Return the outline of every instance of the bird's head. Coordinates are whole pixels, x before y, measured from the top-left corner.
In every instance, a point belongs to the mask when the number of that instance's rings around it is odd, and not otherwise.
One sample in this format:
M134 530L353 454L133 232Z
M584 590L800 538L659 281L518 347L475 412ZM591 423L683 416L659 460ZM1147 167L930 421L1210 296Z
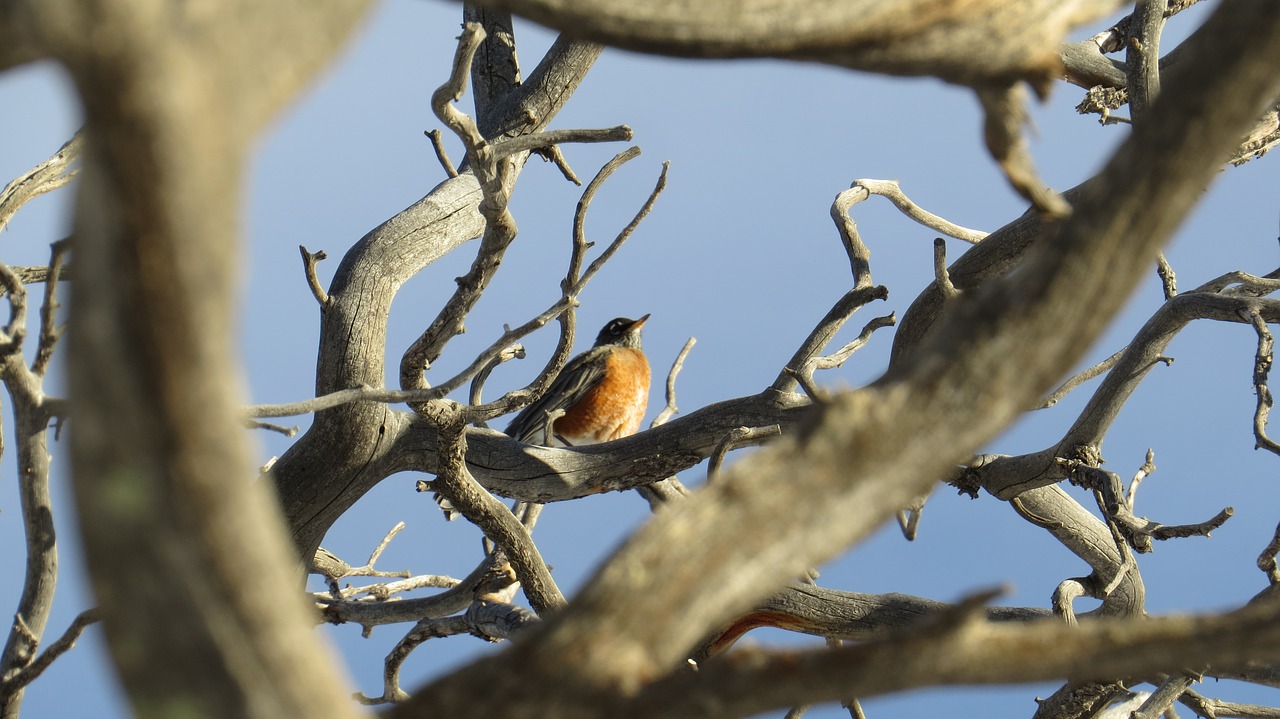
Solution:
M641 329L651 315L647 314L635 320L623 317L611 320L602 328L595 341L595 346L614 345L636 348L641 348Z

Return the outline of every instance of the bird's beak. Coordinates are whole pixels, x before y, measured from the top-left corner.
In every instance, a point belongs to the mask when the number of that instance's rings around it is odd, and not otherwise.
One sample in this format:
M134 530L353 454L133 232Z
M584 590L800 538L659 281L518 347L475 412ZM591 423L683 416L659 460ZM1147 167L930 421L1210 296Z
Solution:
M640 330L649 318L651 314L645 314L645 315L634 321L628 329L629 332L636 332Z

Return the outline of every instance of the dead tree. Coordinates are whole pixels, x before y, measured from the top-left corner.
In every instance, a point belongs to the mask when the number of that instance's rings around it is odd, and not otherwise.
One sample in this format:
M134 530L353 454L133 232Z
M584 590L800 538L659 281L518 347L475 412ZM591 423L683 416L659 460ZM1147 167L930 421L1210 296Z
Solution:
M1118 410L1176 331L1197 318L1250 324L1256 332L1257 443L1276 451L1265 430L1277 275L1232 274L1180 294L1167 271L1167 301L1125 349L1091 374L1107 373L1077 423L1042 451L1013 457L973 454L1020 413L1072 389L1075 378L1054 392L1221 166L1265 152L1276 142L1280 11L1271 0L1227 2L1162 65L1158 35L1171 4L1141 0L1133 16L1088 46L1062 46L1067 28L1115 7L1106 1L828 3L708 2L694 8L604 0L571 4L513 0L468 6L454 64L432 99L434 114L466 147L460 166L440 157L451 177L349 248L326 289L315 272L321 255L301 250L321 320L314 400L242 410L228 344L242 160L262 125L340 43L363 4L298 2L171 5L160 0L10 1L0 5L0 69L51 57L68 68L86 112L79 174L69 355L72 460L81 531L100 608L73 625L64 646L99 612L122 683L136 705L264 717L362 714L311 633L308 599L328 622L414 623L387 661L383 696L397 716L743 716L774 708L865 697L917 687L1066 679L1037 715L1081 718L1114 701L1120 681L1158 684L1139 715L1156 716L1179 698L1200 713L1240 711L1189 691L1199 674L1274 684L1279 633L1274 545L1262 552L1269 587L1233 611L1185 617L1146 617L1138 554L1155 540L1206 533L1230 517L1229 510L1195 525L1166 526L1134 514L1136 486L1154 467L1150 457L1128 486L1100 465L1099 446ZM561 144L629 140L629 128L549 129L600 51L601 44L689 57L778 57L899 75L933 76L974 89L984 108L986 146L1032 209L985 237L919 209L894 184L861 179L837 196L831 212L850 264L850 285L764 391L695 410L625 440L573 451L525 446L482 424L527 405L545 391L575 344L577 295L658 199L666 173L610 245L592 249L579 228L559 300L500 335L453 378L432 373L518 235L507 201L531 152L562 162ZM940 481L1002 499L1089 564L1090 575L1063 580L1050 608L989 607L987 592L949 606L927 597L858 594L796 580L900 513L905 527ZM361 600L335 580L379 570L352 566L319 547L331 525L382 479L416 471L489 538L493 551L462 581L422 574L366 589L376 600L415 591L398 602ZM41 515L45 429L68 405L44 396L38 383L58 335L54 311L65 246L51 260L35 361L22 359L26 281L16 268L0 269L11 310L3 374L37 479L28 483L29 582L0 665L5 716L16 715L23 688L60 644L37 656L57 556ZM915 221L976 245L950 265L939 248L934 281L920 293L895 332L892 364L879 380L851 391L823 391L814 373L842 362L892 317L868 319L858 340L828 350L839 328L883 295L850 209L873 195L885 195ZM1096 177L1058 195L1038 180L1022 134L1026 88L1041 92L1060 75L1090 89L1085 108L1105 115L1129 102L1134 130ZM560 593L531 535L536 505L631 488L662 508L571 598ZM387 314L398 289L416 273L478 236L473 263L451 297L399 358L400 388L384 388ZM410 694L398 677L403 659L426 639L467 633L512 645ZM270 470L281 505L251 476L243 420L314 412L314 424ZM560 341L534 382L482 402L488 372L519 352L517 340L555 320ZM510 11L564 31L526 79L516 63ZM729 650L738 635L763 625L827 637L823 651ZM332 582L329 593L303 599L291 547ZM686 493L674 476L707 460L715 480ZM585 189L576 227L601 183L634 152L622 151ZM58 156L33 174L42 192L65 180ZM1097 516L1058 487L1067 480L1097 496ZM0 197L0 225L32 190L19 181L10 209ZM728 451L763 444L750 458L720 469ZM1102 601L1091 613L1074 610L1080 595ZM1100 51L1127 50L1124 64ZM196 403L202 422L181 418ZM521 588L533 612L514 603ZM455 104L470 92L472 113Z

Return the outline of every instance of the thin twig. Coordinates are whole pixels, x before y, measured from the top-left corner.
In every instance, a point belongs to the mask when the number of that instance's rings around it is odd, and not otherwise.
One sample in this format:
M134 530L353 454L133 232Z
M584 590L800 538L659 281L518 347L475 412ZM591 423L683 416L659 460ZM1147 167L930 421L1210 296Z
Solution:
M1126 346L1101 362L1076 374L1067 380L1032 409L1045 409L1053 406L1074 389L1085 382L1108 371L1121 359L1128 347Z
M638 494L648 502L651 510L655 512L670 502L687 496L687 490L676 476L672 476L651 484L641 485L636 488ZM667 375L666 388L666 405L650 424L650 428L657 427L665 423L679 411L676 402L676 380L683 368L684 361L696 342L696 338L690 337L677 355Z
M468 401L472 406L481 404L483 387L493 370L501 364L516 359L524 359L526 355L524 346L520 344L513 344L504 349L478 372L472 381ZM488 426L484 421L479 421L477 426ZM505 331L510 329L504 326Z
M896 325L896 312L891 314L874 318L865 325L859 336L834 352L827 355L818 357L813 360L813 366L815 370L824 370L839 367L855 352L865 346L876 330Z
M391 404L405 402L425 401L436 398L437 393L434 389L416 390L391 390L364 386L341 390L315 398L288 403L253 405L244 408L243 415L247 417L284 417L308 414L354 402L377 402Z
M666 405L651 423L650 428L662 425L679 411L676 402L676 380L683 367L684 361L696 342L696 338L690 337L677 355L667 376L666 385Z
M934 239L934 263L935 285L945 300L959 296L960 292L952 283L947 269L945 240L939 237Z
M405 523L401 521L392 527L372 552L366 565L367 568L372 569L383 552L395 536L405 528ZM410 573L404 572L402 576L408 577Z
M322 603L326 600L365 602L372 601L383 602L400 593L426 588L450 589L459 585L460 581L455 578L444 575L428 575L406 576L409 572L389 572L381 570L375 570L371 572L353 569L344 577L366 576L389 577L404 577L398 581L377 583L359 586L351 585L337 592L315 593L311 596ZM332 602L326 602L326 606L332 606Z
M552 130L500 139L492 144L495 159L499 159L522 152L545 149L564 143L596 143L622 141L630 141L634 135L632 129L624 124L610 128L590 129L568 129Z
M555 165L566 179L576 185L581 186L581 181L568 163L559 145L554 145L535 152L545 159Z
M1136 493L1142 481L1156 471L1156 466L1154 463L1154 449L1148 448L1144 463L1136 472L1129 486L1126 499L1127 504L1131 508L1136 505Z
M320 283L316 271L316 264L328 257L323 250L311 254L304 245L298 245L304 265L304 270L306 279L313 295L322 308L330 305L330 299Z
M254 420L245 418L243 421L244 426L249 429L259 429L274 432L290 438L295 436L300 432L300 427L296 425L292 426L287 426Z
M443 144L443 133L438 129L424 130L424 134L431 140L436 157L449 178L454 178L458 176L458 171L448 156L446 149Z
M96 608L81 611L60 637L47 647L29 664L7 677L3 683L5 691L10 693L18 691L36 679L60 656L74 647L85 628L101 619L101 612Z
M813 387L812 375L818 367L816 357L857 310L873 301L886 299L889 291L883 286L867 286L851 289L832 306L801 344L783 369L775 379L771 389L782 392L793 391L797 384L808 386L807 392ZM883 320L878 318L867 326L882 326ZM834 354L839 357L843 349ZM864 327L863 334L869 330Z
M651 212L658 198L665 189L670 162L664 162L659 177L646 201L606 250L589 265L580 280L574 294L593 277L608 260Z

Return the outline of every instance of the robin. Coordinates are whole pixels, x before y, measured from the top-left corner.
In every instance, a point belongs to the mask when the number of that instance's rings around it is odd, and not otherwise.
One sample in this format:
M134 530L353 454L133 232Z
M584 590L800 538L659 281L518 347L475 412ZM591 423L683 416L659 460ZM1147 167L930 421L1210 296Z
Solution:
M641 330L648 318L647 314L638 319L616 318L602 328L592 348L570 360L542 398L522 410L507 427L506 433L520 442L553 446L576 446L605 442L635 434L646 411L650 381L650 367L641 347ZM547 415L561 409L564 414L555 419L551 431L547 431Z
M525 443L552 446L577 446L605 442L634 434L638 430L647 408L651 371L641 347L641 330L650 315L646 314L639 319L617 318L606 324L599 333L592 348L570 360L542 397L522 410L507 427L506 435ZM456 511L447 500L437 494L435 498L449 520L453 519ZM563 411L554 421L551 431L547 431L548 412Z

